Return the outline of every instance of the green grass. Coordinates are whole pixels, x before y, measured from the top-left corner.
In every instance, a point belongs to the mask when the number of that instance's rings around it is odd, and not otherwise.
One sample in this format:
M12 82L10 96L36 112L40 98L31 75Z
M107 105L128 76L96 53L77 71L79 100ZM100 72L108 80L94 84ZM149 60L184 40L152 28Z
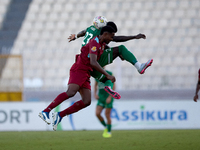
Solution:
M102 131L60 131L52 132L54 131L34 132L0 132L0 150L200 150L200 130L119 130L113 130L112 133L112 138L106 139L102 137Z

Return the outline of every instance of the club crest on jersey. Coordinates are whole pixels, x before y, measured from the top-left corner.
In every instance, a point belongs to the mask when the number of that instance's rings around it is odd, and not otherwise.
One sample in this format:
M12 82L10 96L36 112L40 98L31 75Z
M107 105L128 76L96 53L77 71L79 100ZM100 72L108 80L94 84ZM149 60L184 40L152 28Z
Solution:
M93 52L95 52L97 49L94 45L91 50Z

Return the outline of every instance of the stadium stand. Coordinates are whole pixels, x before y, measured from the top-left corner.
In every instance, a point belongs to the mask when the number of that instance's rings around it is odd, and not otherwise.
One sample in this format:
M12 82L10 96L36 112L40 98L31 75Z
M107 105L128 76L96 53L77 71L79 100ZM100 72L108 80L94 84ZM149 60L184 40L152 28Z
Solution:
M198 56L200 56L199 29L200 12L199 8L200 4L200 0L151 0L147 1L143 0L125 0L117 0L113 3L111 0L99 1L95 0L91 1L87 0L67 0L69 1L61 0L32 0L29 6L24 20L12 47L11 54L23 55L24 71L24 81L25 89L34 90L60 90L66 87L65 83L69 76L68 72L74 61L75 54L79 53L82 39L78 39L68 44L68 36L73 33L77 33L91 25L94 17L98 15L103 15L109 20L113 21L117 24L119 29L117 35L135 35L139 33L144 33L147 37L146 41L142 39L129 41L125 43L111 43L110 46L114 46L124 44L137 57L140 62L145 62L150 58L154 59L153 65L147 70L144 75L140 75L134 67L126 62L122 62L117 60L106 68L113 71L118 81L116 86L120 90L134 90L139 89L143 90L166 89L193 89L196 82L196 75L200 64ZM0 9L1 16L6 14L7 5L16 3L16 1L9 1L5 4L4 10ZM18 8L24 8L29 4L22 0L23 3L18 3ZM20 23L12 23L20 27ZM0 18L1 25L4 23Z

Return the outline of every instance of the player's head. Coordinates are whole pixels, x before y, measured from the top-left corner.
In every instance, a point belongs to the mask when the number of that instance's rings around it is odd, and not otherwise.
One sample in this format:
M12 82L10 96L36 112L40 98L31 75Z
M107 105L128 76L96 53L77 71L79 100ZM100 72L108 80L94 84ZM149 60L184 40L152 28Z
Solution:
M106 26L107 22L107 19L103 16L96 16L93 20L93 25L98 29L102 28L102 27Z
M113 27L106 25L108 26L104 26L101 30L100 35L101 35L105 32L112 33L116 33L116 31Z
M118 29L117 28L116 24L114 22L110 21L108 23L107 21L107 26L111 26L114 30L115 28L115 32L117 32Z
M102 38L103 36L103 42L107 43L107 44L111 41L112 41L115 34L116 30L114 29L110 26L104 26L101 30L100 34L101 36Z

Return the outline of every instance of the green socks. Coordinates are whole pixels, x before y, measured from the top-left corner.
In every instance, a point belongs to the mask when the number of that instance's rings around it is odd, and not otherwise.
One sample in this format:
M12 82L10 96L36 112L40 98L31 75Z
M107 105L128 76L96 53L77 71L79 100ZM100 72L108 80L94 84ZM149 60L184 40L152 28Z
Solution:
M101 121L101 123L105 128L107 125L108 132L111 132L111 126L113 125L109 124L106 125L105 121L103 121L105 120Z
M108 132L111 132L111 128L112 126L113 125L109 124L106 125L105 121L103 121L105 120L101 121L101 123L105 128L107 125Z
M137 61L137 60L133 54L129 51L128 50L124 45L120 45L119 48L119 54L127 61L134 65Z
M105 127L106 127L106 124L104 120L100 122L102 123L101 124Z
M108 133L109 132L111 132L111 127L112 125L111 124L107 124Z

